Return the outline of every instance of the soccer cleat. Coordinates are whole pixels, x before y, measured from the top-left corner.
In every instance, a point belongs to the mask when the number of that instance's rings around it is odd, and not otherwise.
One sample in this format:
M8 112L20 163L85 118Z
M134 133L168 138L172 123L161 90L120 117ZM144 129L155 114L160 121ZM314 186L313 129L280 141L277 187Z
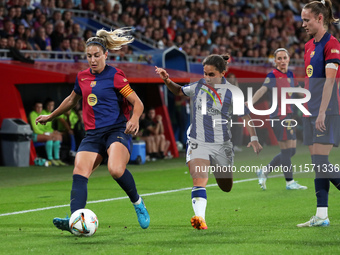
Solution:
M148 227L150 223L150 217L144 203L143 199L141 199L141 203L137 205L134 204L134 207L137 215L138 221L141 227L141 228L145 229L148 228Z
M297 223L297 227L328 227L330 225L330 221L329 221L328 217L324 219L322 219L316 216L312 216L310 220L304 223L298 224Z
M48 161L52 164L49 165L56 166L60 166L60 163L56 160L50 160Z
M58 162L59 166L66 166L68 165L59 159L58 160L54 160Z
M263 171L263 169L259 169L261 170L257 171L258 183L262 189L262 190L266 190L266 182L267 178Z
M207 225L204 219L202 218L204 217L198 216L193 216L191 219L191 224L194 228L199 230L208 229Z
M289 190L300 190L298 189L304 190L308 188L305 186L303 186L299 184L295 181L293 181L293 182L287 185L286 184L286 189Z
M67 231L71 232L70 228L69 227L69 219L71 219L67 216L64 218L54 218L53 220L53 224L59 229L63 231Z

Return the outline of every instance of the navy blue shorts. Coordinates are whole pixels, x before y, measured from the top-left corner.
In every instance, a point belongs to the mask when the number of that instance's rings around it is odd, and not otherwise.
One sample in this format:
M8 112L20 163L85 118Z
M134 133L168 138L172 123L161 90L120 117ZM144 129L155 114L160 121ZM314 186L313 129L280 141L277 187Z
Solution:
M293 122L289 121L289 119L293 119L288 115L284 120L285 120L283 123L284 125L281 123L283 120L280 121L273 121L273 126L272 128L277 139L279 141L296 140L296 127L292 127L296 124Z
M109 127L105 127L92 130L88 130L77 151L86 151L99 153L101 155L105 158L107 155L107 150L113 142L119 142L123 144L128 150L131 155L132 141L132 135L124 133L125 128L121 127L107 126Z
M303 140L305 145L313 145L314 143L327 144L332 144L336 147L338 147L340 140L340 116L338 115L332 115L330 116L326 116L325 122L326 130L327 131L322 132L318 130L316 130L315 126L315 122L317 117L307 117L303 118Z

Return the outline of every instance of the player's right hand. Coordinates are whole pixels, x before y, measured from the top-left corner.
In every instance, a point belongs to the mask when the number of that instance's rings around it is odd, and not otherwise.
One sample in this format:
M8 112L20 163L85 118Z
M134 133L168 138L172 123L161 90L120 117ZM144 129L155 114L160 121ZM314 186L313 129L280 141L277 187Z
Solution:
M157 68L159 67L155 66L156 69L155 70L156 73L160 75L160 78L164 80L165 79L169 78L169 74L162 68Z

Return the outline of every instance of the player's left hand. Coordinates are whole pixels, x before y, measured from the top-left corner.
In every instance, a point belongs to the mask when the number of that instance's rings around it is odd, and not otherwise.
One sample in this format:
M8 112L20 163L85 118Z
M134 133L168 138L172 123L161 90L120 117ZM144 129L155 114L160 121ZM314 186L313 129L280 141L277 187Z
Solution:
M50 115L41 115L37 117L35 121L37 126L38 122L39 123L43 125L47 125L45 124L50 121Z
M254 150L255 153L258 154L259 154L262 149L263 149L261 145L258 141L251 141L253 142L249 142L247 146L248 148L252 146Z
M125 134L129 134L136 135L138 133L139 129L139 122L137 121L135 121L131 119L127 122L126 127L126 128L124 132Z
M315 127L318 131L322 132L326 131L325 120L326 116L325 113L320 114L320 112L315 122Z

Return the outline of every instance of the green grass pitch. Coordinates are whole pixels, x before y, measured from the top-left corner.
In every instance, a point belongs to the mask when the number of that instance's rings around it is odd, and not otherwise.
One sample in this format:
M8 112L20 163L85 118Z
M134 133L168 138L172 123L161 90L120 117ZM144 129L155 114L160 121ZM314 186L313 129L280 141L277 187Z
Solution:
M200 231L193 229L190 224L190 219L193 215L190 190L192 183L184 158L145 163L144 165L129 165L128 167L133 174L140 194L145 194L144 199L151 217L150 227L144 230L139 227L133 207L124 193L109 175L105 165L101 166L91 177L88 186L89 191L87 207L97 214L99 221L98 233L91 237L76 237L67 232L58 231L51 222L54 217L64 217L69 211L69 201L73 166L61 167L36 167L20 168L0 167L0 254L159 254L337 254L340 250L340 197L338 191L331 185L329 199L329 217L332 225L327 228L297 228L296 224L307 221L315 213L316 203L314 188L313 173L297 173L293 176L300 184L308 186L308 190L286 190L284 179L280 173L272 173L271 177L281 176L267 179L267 191L262 191L259 187L254 173L235 174L235 182L231 193L223 193L215 184L215 178L210 178L207 190L208 202L206 217L208 230ZM257 156L251 150L244 147L242 152L235 154L235 165L239 170L241 166L257 166L268 163L279 151L279 147L265 147L261 154ZM292 160L293 165L297 165L297 171L311 162L307 146L298 146L297 153ZM340 150L335 148L331 151L330 161L334 164L339 164Z

